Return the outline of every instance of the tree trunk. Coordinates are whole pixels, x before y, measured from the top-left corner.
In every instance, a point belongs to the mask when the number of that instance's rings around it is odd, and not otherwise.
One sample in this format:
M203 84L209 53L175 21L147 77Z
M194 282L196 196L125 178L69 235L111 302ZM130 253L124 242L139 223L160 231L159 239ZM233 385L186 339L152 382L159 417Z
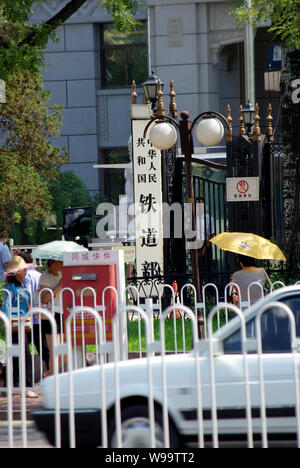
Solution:
M281 94L282 138L284 154L283 163L283 187L284 209L284 242L286 249L288 265L289 269L294 269L300 261L300 218L299 214L300 202L300 104L292 97L295 90L292 86L293 81L300 78L300 49L284 49L283 58L281 84Z

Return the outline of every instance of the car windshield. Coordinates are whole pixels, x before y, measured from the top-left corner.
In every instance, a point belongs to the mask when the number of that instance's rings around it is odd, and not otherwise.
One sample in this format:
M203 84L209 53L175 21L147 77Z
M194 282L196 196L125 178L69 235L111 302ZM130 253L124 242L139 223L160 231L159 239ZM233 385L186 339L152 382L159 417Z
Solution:
M262 347L264 353L282 353L291 352L290 324L290 320L282 309L278 307L271 307L263 313L261 320L261 325ZM242 353L241 338L241 329L239 329L223 341L224 354L238 353ZM296 336L300 336L300 295L296 295L291 297L281 299L280 301L290 307L290 308L294 314L296 323ZM256 338L256 316L247 322L246 327L246 333L247 339Z

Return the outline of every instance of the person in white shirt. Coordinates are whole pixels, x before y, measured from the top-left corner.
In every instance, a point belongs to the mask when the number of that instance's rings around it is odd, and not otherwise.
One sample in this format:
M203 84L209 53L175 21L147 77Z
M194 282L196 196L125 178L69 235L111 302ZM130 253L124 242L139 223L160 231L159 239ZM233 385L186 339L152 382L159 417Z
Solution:
M52 290L53 295L47 290L41 292L41 302L47 309L51 310L53 306L60 306L60 299L59 294L61 290L62 271L63 261L48 260L48 268L41 276L39 282L39 290L48 289ZM51 324L46 317L42 318L42 331L45 333L49 350L49 368L44 377L52 375L54 371L53 362L52 330ZM57 326L57 340L59 344L61 341L61 335L62 331L61 326L61 315L55 311L54 316ZM52 297L54 297L54 302L52 305Z

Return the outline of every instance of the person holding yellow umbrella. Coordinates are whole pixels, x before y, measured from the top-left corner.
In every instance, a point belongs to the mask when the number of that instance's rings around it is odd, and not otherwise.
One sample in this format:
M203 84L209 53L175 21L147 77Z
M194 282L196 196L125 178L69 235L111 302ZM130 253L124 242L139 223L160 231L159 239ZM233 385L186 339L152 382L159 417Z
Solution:
M240 290L241 296L241 301L244 302L248 301L248 290L249 294L250 304L257 302L263 295L264 288L267 281L271 286L271 282L264 268L258 268L256 265L255 258L238 254L237 259L241 267L241 270L234 272L232 278L232 282L238 285ZM238 290L233 287L232 298L234 304L238 303L240 299L238 295ZM261 287L257 284L258 282L261 286Z
M250 301L251 305L262 297L262 290L260 286L256 284L250 287L251 283L260 283L263 289L266 283L271 282L264 268L259 268L256 266L255 259L266 260L278 260L285 261L286 259L279 247L263 237L249 233L237 233L223 232L209 240L223 250L232 252L237 254L237 258L242 269L233 274L232 281L239 286L241 294L241 298L239 298L237 288L233 288L233 302L236 303L240 301L248 301L248 292L249 290Z

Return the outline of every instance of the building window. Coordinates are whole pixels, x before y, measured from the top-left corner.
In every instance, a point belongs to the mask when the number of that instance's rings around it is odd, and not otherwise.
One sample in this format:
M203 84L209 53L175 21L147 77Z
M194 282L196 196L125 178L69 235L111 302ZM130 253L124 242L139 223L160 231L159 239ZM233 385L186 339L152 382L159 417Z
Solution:
M107 201L115 205L119 205L119 195L125 195L125 187L124 168L112 168L110 167L106 169L99 169L99 189L102 194L103 192L107 199ZM127 163L130 161L129 157L128 148L119 148L115 149L101 149L99 153L99 163L102 164L117 164L115 165Z
M131 86L133 79L138 85L146 80L148 75L147 64L147 23L144 21L136 27L136 30L130 33L123 33L117 30L113 24L103 24L101 27L101 84L102 88L127 87Z

